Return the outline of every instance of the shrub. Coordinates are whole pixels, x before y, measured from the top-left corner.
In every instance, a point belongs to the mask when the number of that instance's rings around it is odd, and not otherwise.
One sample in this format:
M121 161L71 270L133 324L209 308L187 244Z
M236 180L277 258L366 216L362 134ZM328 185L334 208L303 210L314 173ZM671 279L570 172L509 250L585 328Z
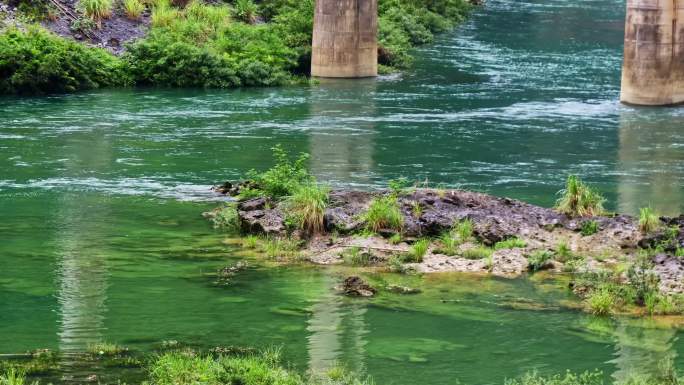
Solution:
M139 0L124 0L123 4L124 12L128 18L132 20L136 20L140 18L145 9L145 5Z
M605 200L600 194L588 186L575 175L570 175L567 180L565 189L558 192L561 196L555 205L559 212L572 216L596 216L604 214L603 204Z
M373 232L377 232L385 229L390 230L401 231L404 219L399 207L396 196L386 196L384 197L376 198L372 200L368 209L362 218L366 225L366 229Z
M521 248L525 248L527 243L523 240L516 237L514 237L501 241L497 242L494 246L495 251L496 250L506 249Z
M288 218L297 228L306 231L310 234L321 233L324 229L324 215L328 200L328 191L327 187L320 186L314 183L310 183L296 187L293 193L285 202L285 206Z
M103 19L111 17L113 5L112 0L79 0L78 7L81 12L86 16L90 18L98 23Z
M236 18L246 23L253 24L256 22L257 11L258 9L256 5L253 0L236 0L234 7L234 14Z
M427 239L422 239L415 242L411 247L409 254L410 259L412 262L421 263L423 259L427 252L431 242Z
M122 86L129 83L121 61L104 50L90 47L56 36L39 27L29 27L26 31L10 28L0 34L0 94L37 94L69 92L111 86Z
M531 254L528 258L528 265L531 271L539 271L547 267L553 256L551 253L545 250L538 250Z
M659 228L660 224L659 216L649 207L645 207L640 209L639 223L639 228L642 232L647 233L653 232Z
M275 165L267 170L260 173L253 170L248 173L247 178L253 181L259 194L268 196L274 198L280 198L294 194L304 186L308 186L317 191L301 191L302 195L309 194L313 194L314 197L323 198L327 201L327 190L315 186L315 181L306 167L306 162L309 158L309 154L301 153L296 159L291 160L289 155L279 144L272 148Z
M467 259L471 259L475 260L482 259L487 259L491 257L494 251L493 249L481 245L475 246L477 247L470 248L462 252L462 256Z
M587 299L587 303L592 314L602 316L610 314L612 310L616 303L615 295L609 290L605 289L601 289L591 293Z
M596 234L599 230L598 222L594 220L590 220L582 223L581 229L580 233L584 236L588 236Z

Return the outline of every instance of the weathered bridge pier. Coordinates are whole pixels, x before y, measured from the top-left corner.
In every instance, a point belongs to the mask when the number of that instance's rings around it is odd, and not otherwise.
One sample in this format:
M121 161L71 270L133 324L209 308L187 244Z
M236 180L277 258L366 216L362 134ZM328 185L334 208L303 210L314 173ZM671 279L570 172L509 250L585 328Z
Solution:
M684 0L627 0L627 8L624 47L624 58L622 72L621 101L628 104L645 105L668 105L684 103Z
M311 75L317 77L348 78L377 77L377 0L316 0L314 19Z

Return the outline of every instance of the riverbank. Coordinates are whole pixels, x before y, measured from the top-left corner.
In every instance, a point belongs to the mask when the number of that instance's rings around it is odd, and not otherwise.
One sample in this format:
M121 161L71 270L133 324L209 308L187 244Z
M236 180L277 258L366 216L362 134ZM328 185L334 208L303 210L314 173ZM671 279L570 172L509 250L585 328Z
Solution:
M230 88L249 86L279 86L303 82L310 72L311 42L314 1L265 1L258 3L248 0L233 3L192 1L151 1L133 0L96 2L98 8L88 8L88 1L55 0L46 6L17 0L18 7L6 10L0 18L10 20L0 36L0 94L27 94L63 92L106 87L137 86ZM410 49L415 46L432 43L435 34L449 30L464 19L473 6L466 0L452 0L444 2L429 2L417 5L409 1L381 0L379 4L379 63L383 72L390 72L410 67L412 60ZM23 18L29 21L18 29L14 26L18 12L31 15ZM30 25L38 19L43 27ZM73 84L72 78L88 80Z
M227 183L217 187L215 191L235 197L239 202L205 214L217 225L246 235L242 245L250 249L260 249L267 257L284 261L304 260L317 264L345 264L364 267L370 266L403 273L463 272L515 278L525 274L543 270L572 275L570 289L584 301L587 310L598 315L624 312L647 314L681 314L683 310L684 252L683 216L672 218L658 216L649 208L642 208L640 218L606 212L603 208L604 197L574 176L569 177L555 208L549 209L506 198L468 191L424 188L409 185L404 181L392 181L388 190L376 192L329 189L317 183L305 167L306 154L292 161L283 150L275 147L275 167L261 173L251 172L249 180L237 184ZM374 291L364 288L351 291L371 296Z
M191 385L199 383L207 385L239 384L246 385L371 385L376 384L370 376L351 372L338 362L324 371L303 373L291 367L284 360L279 348L271 348L263 350L241 347L217 347L207 352L197 351L177 341L164 341L152 356L143 356L137 352L131 352L125 347L109 343L94 344L85 352L69 355L69 365L79 367L83 370L82 376L69 378L69 383L100 383L104 380L121 383L136 383L160 385ZM563 374L545 375L532 371L513 379L501 379L500 383L507 385L676 385L683 381L671 361L663 361L653 375L633 375L621 380L605 381L602 373L597 370L578 373L567 372ZM46 350L39 350L8 358L0 358L0 385L40 384L58 374L62 368L64 356L59 353ZM106 376L104 370L116 373L115 377Z

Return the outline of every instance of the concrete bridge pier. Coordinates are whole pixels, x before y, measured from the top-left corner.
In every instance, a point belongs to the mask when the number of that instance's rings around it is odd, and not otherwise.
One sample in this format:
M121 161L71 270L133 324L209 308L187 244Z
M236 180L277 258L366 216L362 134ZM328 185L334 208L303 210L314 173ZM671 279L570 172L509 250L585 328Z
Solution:
M684 0L627 0L627 7L624 48L624 59L622 73L621 101L628 104L645 105L670 105L684 102Z
M314 20L311 75L315 77L346 78L357 78L377 76L377 0L316 0Z

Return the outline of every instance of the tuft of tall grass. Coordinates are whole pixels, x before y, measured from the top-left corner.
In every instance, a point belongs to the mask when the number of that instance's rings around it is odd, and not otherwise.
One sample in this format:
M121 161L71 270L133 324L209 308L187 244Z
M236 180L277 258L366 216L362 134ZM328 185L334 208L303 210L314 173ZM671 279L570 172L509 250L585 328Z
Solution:
M384 196L386 197L377 198L372 201L368 209L362 218L366 224L367 231L377 232L384 229L399 231L403 228L403 217L396 197L392 196Z
M312 234L321 233L324 229L324 216L328 201L329 191L327 187L320 186L314 183L302 185L295 189L294 193L286 199L285 203L286 211L288 216L298 228Z
M603 204L606 200L599 193L581 181L581 179L575 175L570 175L567 179L565 189L559 191L560 197L556 203L556 209L560 212L572 216L577 216L581 217L588 216L596 216L604 214Z
M537 271L541 270L546 267L553 256L551 253L545 250L538 250L533 253L527 257L528 261L528 267L533 271Z
M345 263L352 266L368 266L371 262L370 257L370 253L362 251L360 247L352 247L344 251L342 255Z
M249 235L244 238L243 238L241 243L243 248L248 249L255 249L258 247L259 243L259 237L255 235Z
M410 261L418 263L422 262L425 255L426 255L430 245L430 241L427 239L420 239L413 244L410 249L409 253L409 257Z
M659 217L654 210L649 207L640 208L639 222L639 230L645 233L649 233L657 230L660 226L660 222Z
M123 6L124 12L127 17L132 20L136 20L140 18L145 9L145 5L139 0L123 0Z
M438 253L444 254L448 256L452 256L457 254L460 243L449 230L449 232L443 232L439 238L440 246L437 250Z
M0 374L0 385L25 385L29 383L27 383L25 374L21 371L20 371L15 368L9 368L4 374ZM32 383L32 385L38 385L38 381Z
M474 225L473 221L469 218L465 218L456 224L453 230L454 234L458 237L459 242L464 243L473 240L474 229Z
M587 299L587 304L591 313L595 315L603 316L611 314L612 310L616 304L616 299L614 293L606 289L603 289L592 292Z
M568 241L562 240L564 241L560 241L556 247L555 252L556 259L561 262L566 262L570 260L574 259L574 255L572 251L567 242Z
M494 250L508 249L521 248L525 248L527 245L525 241L516 237L512 237L514 238L509 238L505 240L498 242L494 245Z
M169 27L174 21L178 20L181 16L181 12L178 10L170 6L168 2L162 0L158 2L153 8L151 18L151 25L154 27Z
M477 246L463 251L462 256L467 259L477 260L480 259L489 259L492 255L494 251L493 249L482 245Z
M281 259L294 260L299 258L300 245L298 241L292 239L286 238L273 237L266 240L264 247L264 251L267 257L277 259Z
M588 236L596 234L599 230L598 222L594 220L590 220L582 223L581 229L580 233L584 236Z
M90 18L95 21L99 24L102 19L109 18L112 14L113 5L112 0L79 0L78 9L84 13L84 15Z
M216 30L223 26L229 25L231 18L231 11L228 6L212 5L207 5L200 1L194 0L185 9L184 14L187 20L199 22Z

